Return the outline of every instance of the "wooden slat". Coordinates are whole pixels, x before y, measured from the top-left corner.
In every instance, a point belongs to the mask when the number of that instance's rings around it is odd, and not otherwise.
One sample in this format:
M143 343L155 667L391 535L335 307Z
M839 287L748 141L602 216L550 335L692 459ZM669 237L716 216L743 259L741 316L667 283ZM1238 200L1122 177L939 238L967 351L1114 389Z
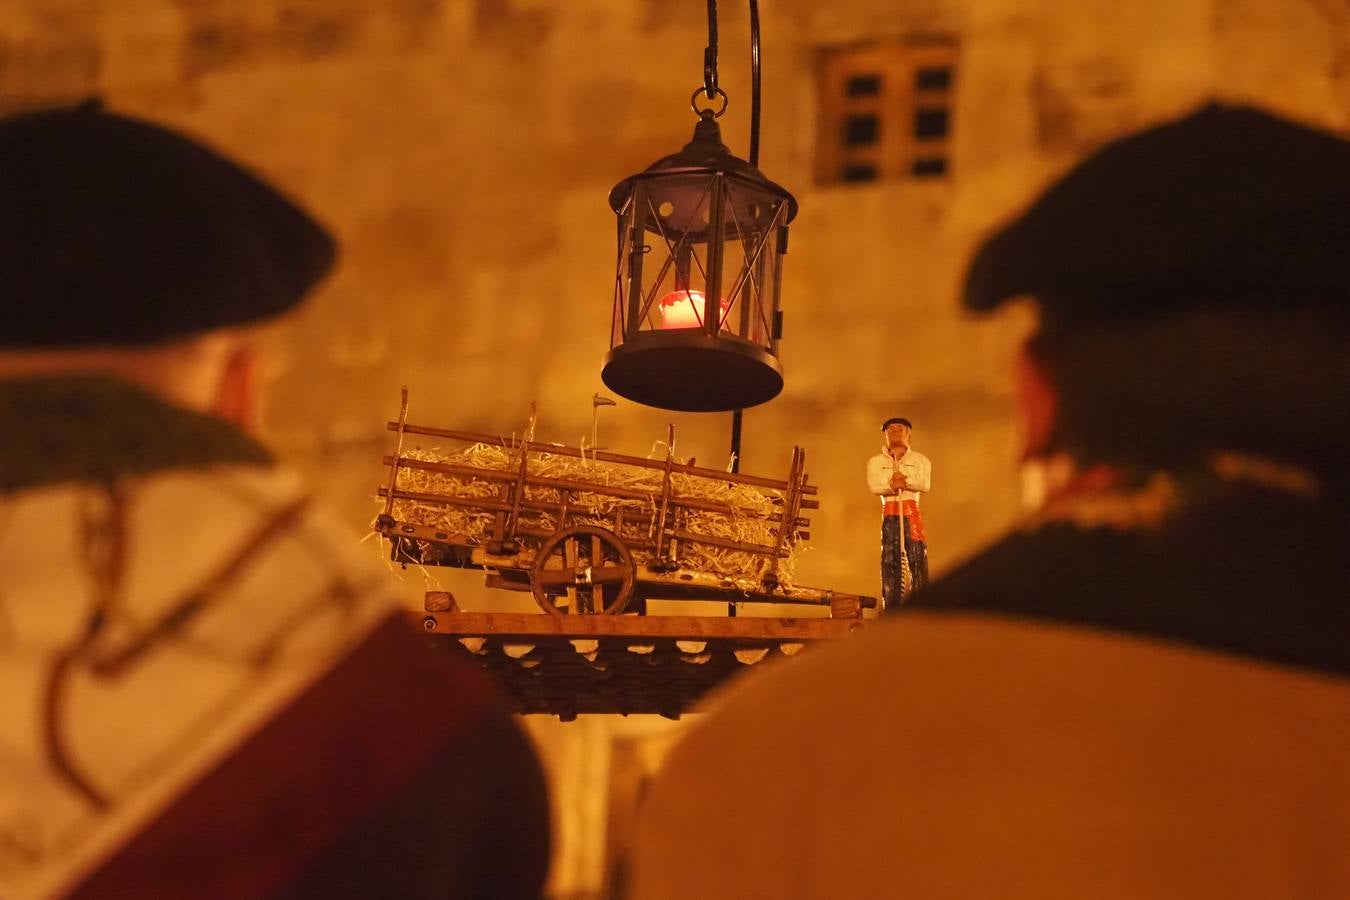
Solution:
M680 569L672 572L656 573L639 566L637 575L639 584L649 597L656 599L688 599L729 600L786 604L823 605L828 606L837 597L850 597L866 608L876 608L876 599L871 597L838 593L827 590L805 586L780 587L772 591L757 589L743 589L727 578L704 571Z
M761 617L643 616L571 615L562 616L522 613L444 612L420 612L411 614L424 630L437 634L502 638L558 636L567 638L610 637L692 639L783 640L807 640L839 637L861 629L867 620L818 618L792 619Z
M680 529L668 529L665 535L685 542L707 545L762 556L768 556L775 553L775 548L768 545L755 544L691 532ZM446 543L456 543L455 538L461 537L434 527L397 522L389 530L420 539ZM631 550L647 550L656 548L656 540L622 536L621 541ZM516 529L517 534L530 537L548 537L556 531L530 527L521 523ZM477 507L483 504L481 498L465 499L448 498L434 502L464 507ZM549 504L526 501L522 506L533 511L550 511L556 508ZM397 491L394 499L423 500L425 496L412 492ZM507 505L493 501L482 508L501 510ZM784 546L777 549L777 555L784 557L789 553ZM381 487L379 495L383 496L385 489ZM439 533L446 534L446 537L435 537ZM414 527L415 532L405 530ZM572 508L574 516L577 507Z
M671 495L671 475L673 463L674 425L670 425L668 429L667 450L662 483L661 499L653 539L655 540L657 557L661 556L665 540L667 536L666 523Z
M687 543L697 543L719 547L760 556L768 556L774 553L774 547L765 545L746 543L677 529L668 531L668 535ZM782 555L786 556L786 550Z
M507 541L514 539L519 525L519 514L525 491L525 480L527 476L528 455L530 447L530 442L526 441L519 446L521 456L517 476L509 490L512 502L507 521Z
M470 497L432 492L397 491L393 492L394 499L410 500L435 505L475 508L487 511L511 512L514 505L490 498ZM558 503L522 499L519 507L534 512L557 513ZM574 516L578 515L601 517L601 512L591 507L574 505L569 507L569 513ZM653 514L630 511L627 515L628 521L650 520ZM378 496L385 497L387 489L382 487L376 490Z
M401 388L401 399L399 419L395 424L396 438L395 452L392 459L391 466L388 488L391 492L397 488L399 462L402 452L407 417L409 405L409 392L406 385ZM384 516L389 517L392 512L393 497L389 496L385 505Z
M585 492L631 500L648 501L652 498L651 492L602 485L590 482L541 476L527 476L526 484L532 487L544 487L567 491ZM498 469L480 468L404 458L397 461L400 468L425 470L461 477L503 482L517 479L516 473ZM764 519L777 518L777 513L763 513L753 509L696 498L673 495L670 502L685 508L744 518ZM803 508L818 508L818 501L803 501ZM394 464L394 457L386 456L381 460L386 467Z
M442 544L464 546L473 546L467 536L449 532L444 529L413 523L400 522L396 521L384 531L387 536L396 536L421 540Z
M790 488L783 512L783 516L778 529L776 544L772 552L770 568L765 577L777 581L778 559L787 555L792 543L791 535L795 530L795 516L797 505L800 501L800 493ZM790 481L794 487L804 478L805 452L801 447L794 447L792 462L790 472Z
M537 451L556 455L610 462L661 470L666 466L664 460L655 460L601 451L587 451L584 455L579 449L561 445L536 443L531 446ZM734 483L753 485L786 491L786 485L783 481L756 476L725 472L720 470L676 463L671 469L675 472ZM438 437L475 443L482 443L515 450L517 444L513 441L508 441L496 436L407 424L404 428L405 433ZM813 495L817 493L816 485L807 485L802 488L804 493ZM387 422L387 428L392 431L397 430L398 422Z
M443 494L397 490L391 492L381 486L376 493L381 497L386 497L391 494L395 500L409 500L437 505L477 508L487 511L507 512L511 509L510 505L497 500L479 497L461 497Z

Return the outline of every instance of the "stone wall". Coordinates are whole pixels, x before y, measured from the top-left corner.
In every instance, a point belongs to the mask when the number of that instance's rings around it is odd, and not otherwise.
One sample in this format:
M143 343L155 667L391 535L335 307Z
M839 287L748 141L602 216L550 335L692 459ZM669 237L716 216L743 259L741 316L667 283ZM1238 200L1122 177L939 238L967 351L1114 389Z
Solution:
M605 198L613 183L684 144L694 121L686 99L701 80L704 3L651 0L11 0L0 7L0 111L103 94L112 106L187 128L245 159L313 207L338 232L344 248L340 270L298 317L269 335L278 350L265 429L283 454L307 470L359 535L368 523L401 384L410 386L414 421L506 434L522 428L532 401L540 405L539 437L573 443L588 433L610 314L614 225ZM915 444L934 460L934 491L924 500L934 571L941 573L1007 527L1017 514L1016 437L1010 410L1009 360L1033 317L1023 308L977 323L957 314L960 269L978 235L1027 200L1048 178L1110 136L1183 110L1208 95L1252 99L1340 129L1350 125L1350 6L1337 0L969 0L764 0L763 169L801 201L784 279L786 389L779 399L746 415L743 471L782 476L794 443L803 445L822 496L800 582L875 594L878 510L861 479L883 418L897 413L915 420ZM813 185L816 60L821 47L919 34L955 35L960 41L950 178L822 188ZM591 797L561 806L560 894L598 888L598 856L576 850L602 832L604 777L581 759L596 730L535 724L564 798ZM601 442L616 451L644 453L676 423L679 453L718 466L726 461L729 417L670 414L624 403L602 411ZM749 97L745 10L723 3L721 75L732 104L723 128L732 151L746 154ZM479 577L441 579L470 607L519 602L482 590ZM409 603L425 585L410 572Z

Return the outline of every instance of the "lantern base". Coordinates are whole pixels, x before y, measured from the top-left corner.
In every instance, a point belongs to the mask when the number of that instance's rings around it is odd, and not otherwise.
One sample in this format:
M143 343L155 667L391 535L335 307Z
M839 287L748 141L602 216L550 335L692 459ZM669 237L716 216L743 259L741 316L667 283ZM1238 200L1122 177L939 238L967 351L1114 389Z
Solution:
M713 412L748 408L765 402L780 394L783 384L782 371L777 359L763 347L734 337L711 337L698 328L674 331L655 331L639 333L607 353L601 375L606 387L623 397L648 406L684 412Z

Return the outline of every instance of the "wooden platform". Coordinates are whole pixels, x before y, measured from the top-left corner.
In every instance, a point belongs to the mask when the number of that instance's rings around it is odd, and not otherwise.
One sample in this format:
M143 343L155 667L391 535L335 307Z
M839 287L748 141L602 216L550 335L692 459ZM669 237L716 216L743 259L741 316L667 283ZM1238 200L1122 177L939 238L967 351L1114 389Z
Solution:
M847 636L864 628L867 620L856 618L768 618L762 617L549 615L450 611L413 613L423 630L449 651L465 654L490 673L509 696L520 714L554 714L567 721L580 714L657 714L676 719L709 690L752 665L798 653L817 641Z

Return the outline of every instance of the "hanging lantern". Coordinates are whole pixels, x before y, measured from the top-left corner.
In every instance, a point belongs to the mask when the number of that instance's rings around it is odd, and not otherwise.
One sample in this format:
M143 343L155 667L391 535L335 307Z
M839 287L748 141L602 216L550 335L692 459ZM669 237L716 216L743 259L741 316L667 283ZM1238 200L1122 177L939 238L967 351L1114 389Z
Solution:
M694 107L700 117L691 141L679 152L620 182L610 194L610 205L618 217L618 258L610 349L602 371L603 382L617 394L646 405L680 411L729 411L754 406L776 397L784 384L777 350L782 328L778 290L790 223L797 211L796 199L748 162L733 155L723 143L716 119L726 108L726 93L710 85L707 95L722 98L721 110L699 109L696 101L705 89L694 92Z

